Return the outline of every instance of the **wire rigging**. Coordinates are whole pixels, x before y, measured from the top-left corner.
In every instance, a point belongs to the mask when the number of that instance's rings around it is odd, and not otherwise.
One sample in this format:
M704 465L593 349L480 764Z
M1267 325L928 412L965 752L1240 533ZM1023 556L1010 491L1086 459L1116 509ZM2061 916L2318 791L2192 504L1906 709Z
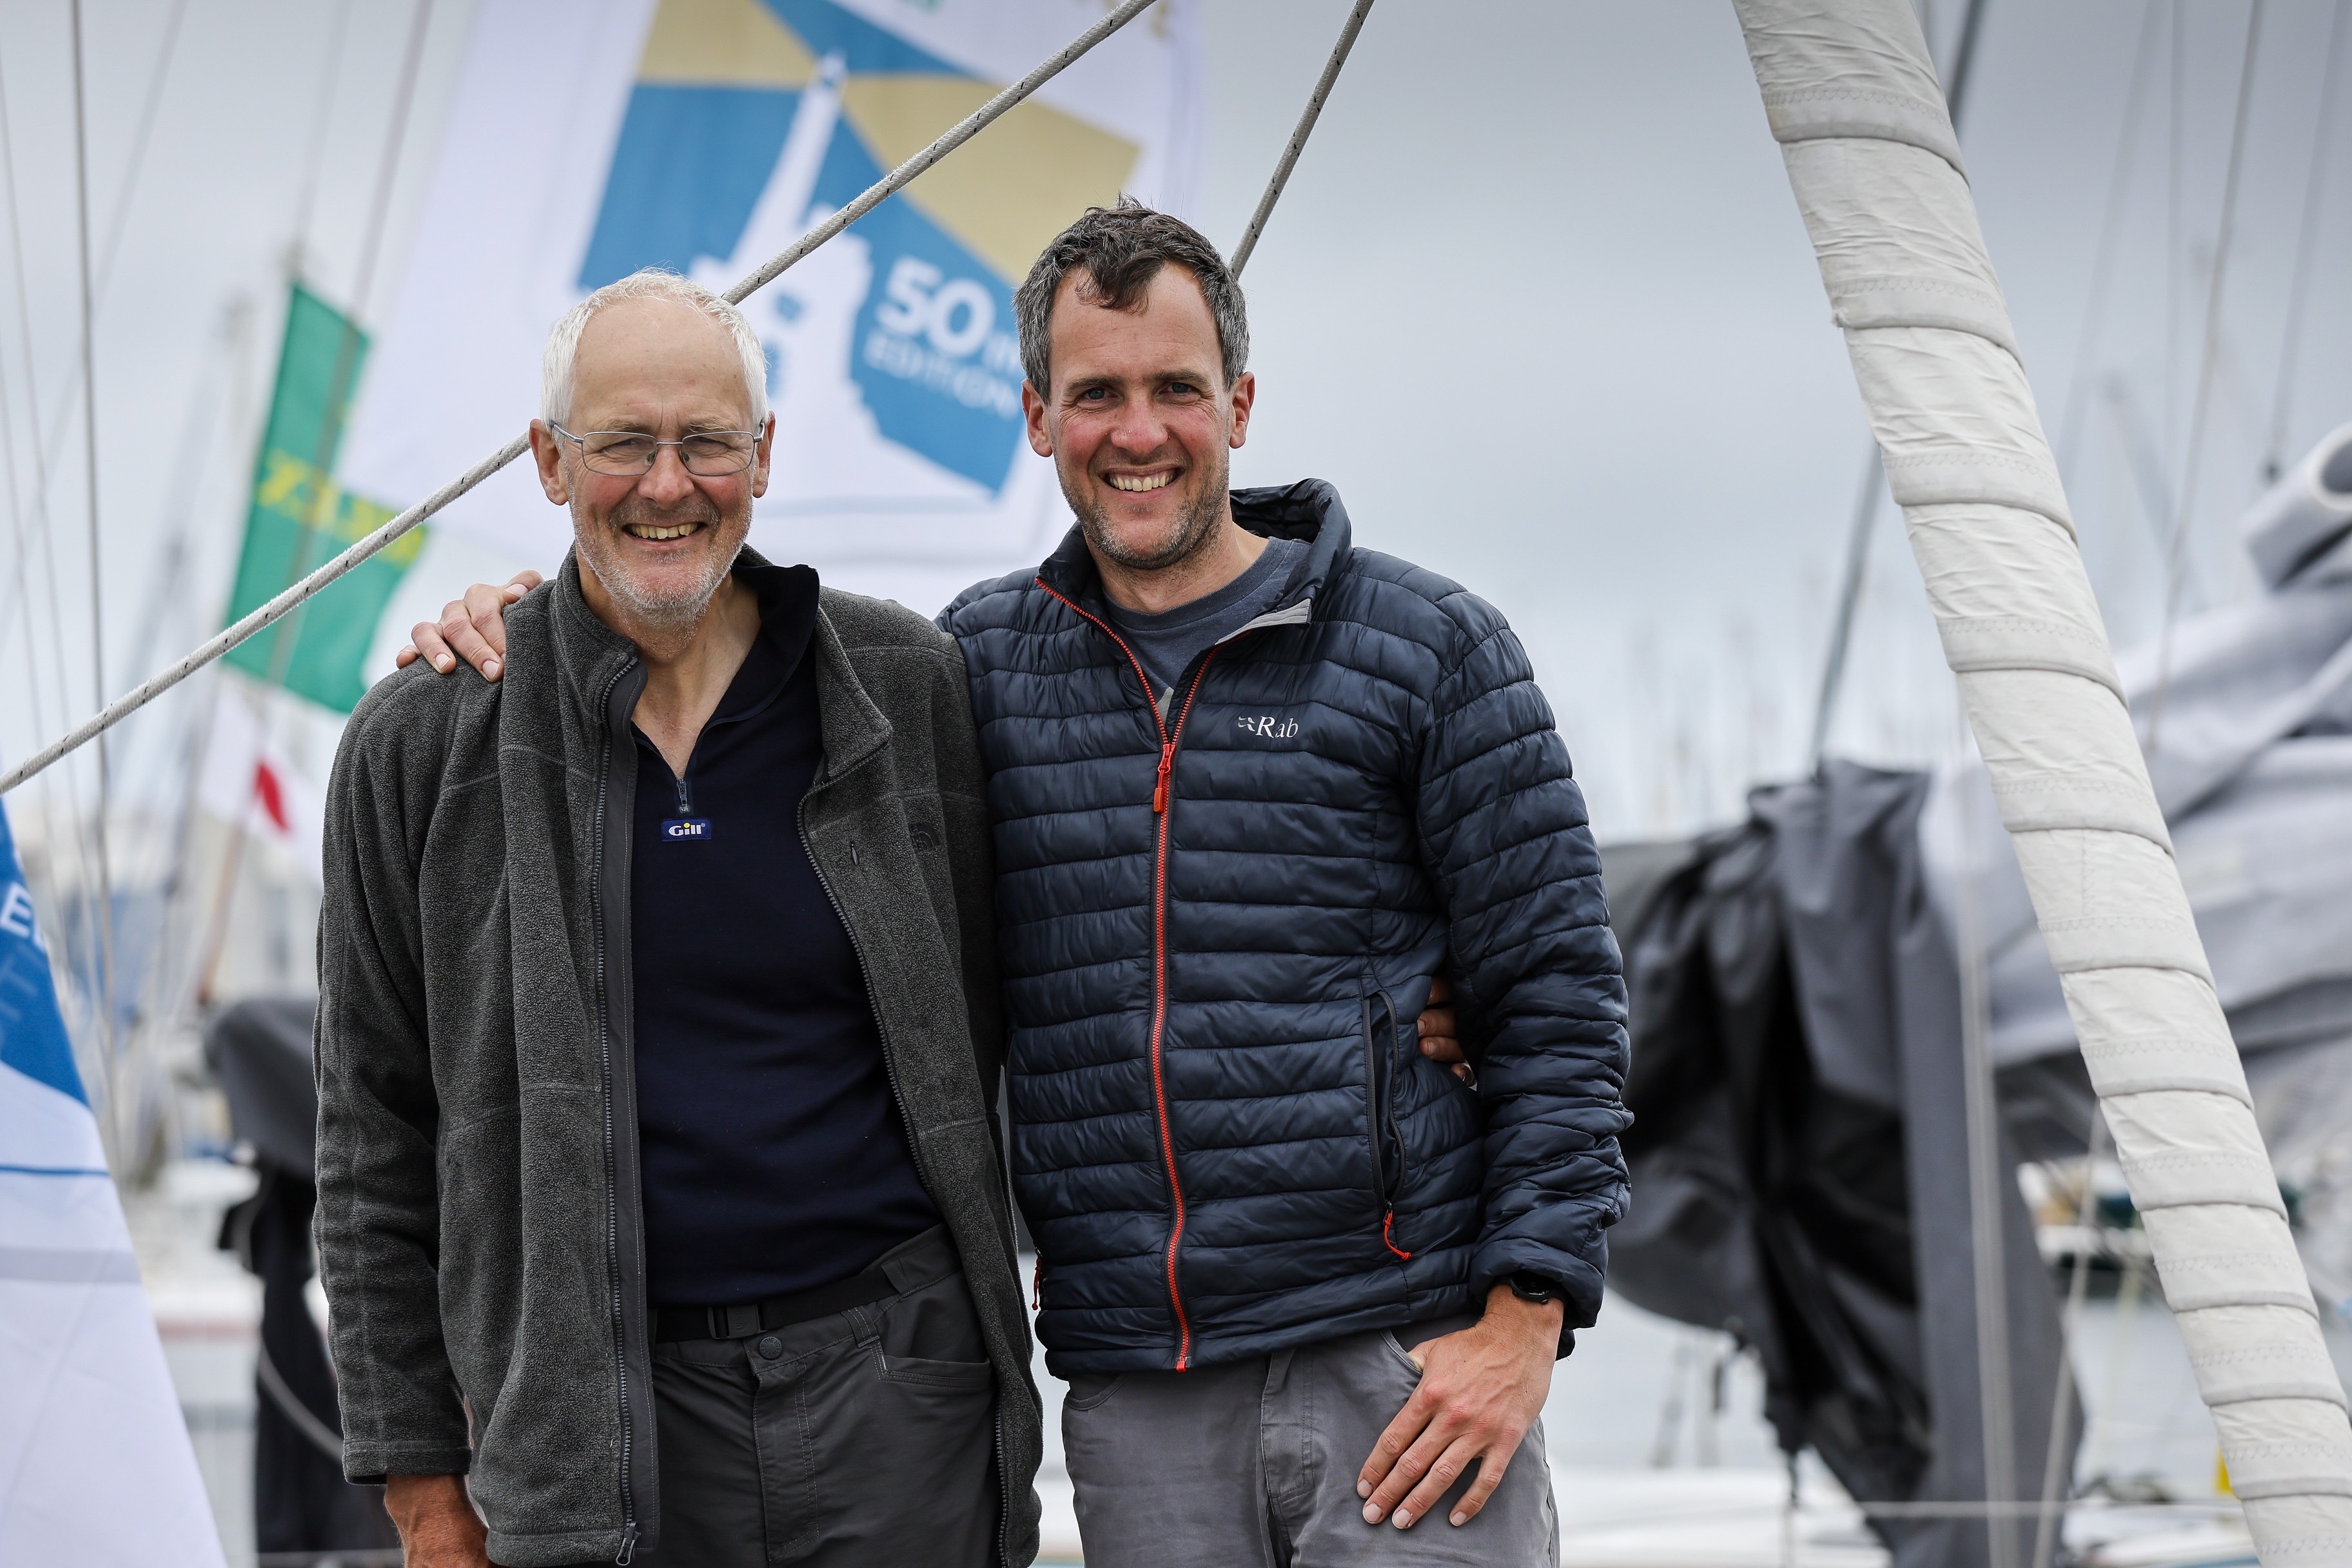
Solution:
M2063 485L2071 481L2083 419L2086 411L2093 381L2089 367L2102 337L2110 289L2109 281L2117 252L2130 172L2136 161L2137 139L2135 133L2150 78L2160 13L2156 0L2147 0L2122 118L2122 126L2104 204L2100 235L2094 260L2055 455Z
M10 110L6 98L5 68L0 68L0 177L4 175L9 224L12 266L28 418L38 406L38 381L35 360ZM35 478L31 510L41 557L41 577L53 642L63 625L55 548L47 506L47 461L37 437L26 443ZM86 978L89 948L95 942L88 925L93 906L87 897L79 900L79 920L59 921L58 931L68 973ZM54 685L61 714L73 709L62 658L41 658L39 640L32 633L30 603L26 605L25 637L32 685L38 686L44 664ZM86 889L95 881L86 835L77 832L71 837L79 869L78 885ZM58 815L58 796L45 780L41 800L44 816L54 821ZM68 783L67 806L78 813Z
M527 447L527 437L520 435L448 483L346 549L342 553L110 704L0 777L0 795L11 791L257 632L266 629L517 458ZM949 154L1146 9L1156 0L1126 0L1019 80L1006 88L723 294L737 304L822 246Z
M2352 15L2352 0L2336 0L2327 45L2322 56L2322 93L2317 111L2300 224L2296 259L2288 294L2279 368L2273 400L2273 413L2262 470L2265 483L2275 481L2280 473L2302 338L2302 327L2319 229L2318 217L2325 205L2325 181L2335 108L2344 68L2340 49Z
M178 0L163 31L159 51L148 80L141 121L136 132L109 224L109 238L99 254L91 296L92 314L104 305L152 136L188 0ZM71 406L80 389L81 363L78 358L68 365L67 378L49 417L43 422L37 405L27 407L27 417L35 421L30 439L42 445L47 473L53 477L71 420Z
M2219 359L2221 314L2243 164L2243 152L2265 0L2251 0L2213 263L2208 285L2198 374L2181 484L2174 493L2166 601L2159 636L2157 677L2151 694L2145 751L2152 766L2159 750L2162 721L2170 680L2173 644L2186 569L2188 534L2201 468L2214 375Z
M5 165L15 296L28 408L38 409L38 390L23 245L23 229L13 153L13 134L5 89L5 69L0 69L0 165ZM47 602L53 633L63 625L47 508L47 461L37 431L27 444L33 468L32 520L42 552ZM66 685L61 660L47 660L64 711L71 711L72 700ZM36 664L35 679L38 679L38 660L28 623L26 637L29 659Z
M87 81L82 0L71 0L71 23L80 344L88 526L91 669L94 695L101 701L105 689L101 519L96 405L88 145ZM114 920L108 816L111 807L109 750L101 737L96 751L98 794L93 821L99 897L98 1034L107 1081L110 1124L115 1113Z
M330 382L325 414L315 440L310 467L316 479L285 575L288 584L301 579L311 564L311 552L339 500L330 479L356 374L362 327L368 310L433 11L433 0L417 0L378 163L377 176ZM219 876L194 999L208 1003L226 946L230 909L259 802L257 792L248 792L234 826ZM257 724L258 743L266 746L278 717L277 700L282 693L300 637L306 607L299 607L275 628ZM299 267L303 235L298 229L293 259Z
M289 270L299 274L323 169L326 140L353 0L342 0L336 10L319 75L319 89L312 114L311 134L292 224Z
M147 86L140 117L104 245L100 248L96 277L96 298L101 301L106 297L127 227L128 217L151 142L170 69L175 57L178 36L189 6L189 0L176 0L163 29L157 55Z
M1356 0L1342 27L1339 37L1289 139L1241 241L1235 247L1227 266L1236 279L1250 258L1301 154L1374 0Z

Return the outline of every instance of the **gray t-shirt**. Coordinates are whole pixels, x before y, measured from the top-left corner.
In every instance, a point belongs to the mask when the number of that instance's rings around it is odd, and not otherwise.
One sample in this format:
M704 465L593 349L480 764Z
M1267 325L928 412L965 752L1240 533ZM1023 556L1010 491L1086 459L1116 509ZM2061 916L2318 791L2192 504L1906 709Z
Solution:
M1155 700L1165 704L1166 695L1197 655L1272 608L1308 546L1304 541L1270 538L1255 562L1233 582L1206 595L1160 614L1145 614L1109 603L1110 621L1131 648L1153 683Z

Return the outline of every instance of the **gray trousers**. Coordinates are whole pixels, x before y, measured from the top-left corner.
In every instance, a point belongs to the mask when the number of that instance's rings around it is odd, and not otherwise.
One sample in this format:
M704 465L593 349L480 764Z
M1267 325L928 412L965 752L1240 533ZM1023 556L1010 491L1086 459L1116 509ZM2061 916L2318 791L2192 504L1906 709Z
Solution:
M895 1276L931 1282L835 1315L739 1338L664 1342L654 1347L653 1383L657 1426L661 1520L658 1544L637 1558L678 1568L879 1568L914 1563L983 1568L996 1560L1001 1504L994 1458L995 1377L962 1276L943 1227L909 1241L882 1260Z
M1539 1420L1524 1439L1496 1491L1477 1516L1458 1529L1447 1523L1447 1511L1478 1473L1474 1466L1437 1509L1405 1531L1364 1522L1355 1479L1380 1435L1413 1391L1420 1376L1404 1347L1467 1326L1471 1319L1453 1319L1402 1331L1361 1333L1252 1360L1192 1370L1073 1378L1064 1405L1065 1447L1087 1568L1414 1568L1436 1564L1475 1564L1482 1568L1556 1568L1559 1559L1556 1510Z

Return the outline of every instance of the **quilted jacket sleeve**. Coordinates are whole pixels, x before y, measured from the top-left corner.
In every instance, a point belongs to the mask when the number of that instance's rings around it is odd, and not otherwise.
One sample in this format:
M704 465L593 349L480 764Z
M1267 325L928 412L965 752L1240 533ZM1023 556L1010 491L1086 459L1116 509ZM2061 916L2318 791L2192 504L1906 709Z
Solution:
M1481 1296L1492 1280L1526 1269L1567 1287L1567 1329L1591 1325L1599 1309L1606 1260L1605 1230L1622 1212L1628 1183L1617 1137L1631 1121L1621 1101L1629 1053L1621 956L1608 921L1598 856L1569 757L1522 647L1498 613L1468 594L1454 593L1444 604L1458 632L1433 695L1420 763L1417 810L1423 853L1446 912L1466 1044L1475 1062L1486 1130L1483 1226L1471 1273Z
M319 1094L316 1226L345 1436L344 1467L352 1481L379 1482L388 1474L464 1474L471 1463L467 1419L445 1346L438 1301L438 1219L436 1156L438 1109L427 1045L415 861L406 837L430 793L430 757L438 748L396 742L403 717L385 709L424 694L381 689L353 715L331 773L327 804L318 959L320 994L313 1062Z

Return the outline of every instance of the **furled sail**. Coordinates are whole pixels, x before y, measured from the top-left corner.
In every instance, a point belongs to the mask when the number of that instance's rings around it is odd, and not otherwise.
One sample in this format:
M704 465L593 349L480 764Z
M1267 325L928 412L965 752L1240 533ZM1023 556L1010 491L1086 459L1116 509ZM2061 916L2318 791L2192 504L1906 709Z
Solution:
M1973 207L1958 148L1915 14L1905 0L1735 0L1751 60L1939 626L2090 1072L2263 1562L2269 1564L2341 1563L2352 1552L2352 1429L2233 1045L2158 808Z

